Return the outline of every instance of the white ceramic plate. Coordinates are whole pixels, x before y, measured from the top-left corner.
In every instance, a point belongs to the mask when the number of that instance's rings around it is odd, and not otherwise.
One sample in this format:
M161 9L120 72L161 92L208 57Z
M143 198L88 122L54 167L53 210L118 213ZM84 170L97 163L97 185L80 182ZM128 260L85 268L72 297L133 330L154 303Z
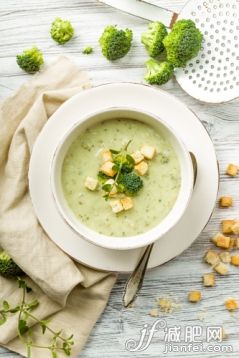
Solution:
M64 251L81 263L98 269L125 272L133 271L141 253L141 249L137 249L125 251L112 250L98 247L88 242L71 229L63 219L57 209L51 192L50 181L51 164L53 156L60 139L73 124L90 113L114 106L123 107L128 106L147 111L158 116L170 125L184 142L189 151L193 152L196 157L198 165L198 175L191 202L184 215L174 228L163 237L155 243L150 259L148 268L152 268L162 264L178 255L191 245L203 229L210 217L214 207L217 196L219 179L217 161L213 144L207 132L198 118L181 102L166 92L144 85L125 83L109 84L83 91L66 102L50 119L41 132L35 144L31 158L29 173L29 184L31 197L36 214L42 226L54 242Z

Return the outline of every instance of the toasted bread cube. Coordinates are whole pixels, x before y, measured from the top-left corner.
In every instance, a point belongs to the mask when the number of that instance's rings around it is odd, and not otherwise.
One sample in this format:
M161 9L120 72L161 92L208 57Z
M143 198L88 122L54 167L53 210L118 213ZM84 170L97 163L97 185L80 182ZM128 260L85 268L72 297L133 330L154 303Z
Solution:
M221 275L226 275L228 272L228 266L221 262L219 263L218 264L214 266L214 270Z
M131 156L134 160L135 164L137 164L141 162L143 159L144 161L144 157L142 153L138 150L131 154Z
M192 291L188 293L188 301L191 302L195 303L201 300L202 296L200 291Z
M116 187L114 179L109 179L103 184L106 185L112 185L112 188L110 192L109 191L109 196L113 196L117 194L117 187Z
M114 165L114 163L110 161L105 162L102 166L101 165L100 171L107 175L107 176L114 177L115 173L116 175L116 170L113 169Z
M217 265L220 262L219 257L219 256L215 251L209 250L206 254L204 258L205 262L213 266Z
M220 223L222 223L222 230L223 234L231 234L233 233L232 228L232 226L237 222L234 220L224 220Z
M205 287L210 287L215 286L215 277L214 273L207 273L203 275L203 283Z
M236 242L235 238L231 237L230 236L230 240L229 249L231 250L235 248Z
M227 167L226 174L228 174L228 175L233 177L237 175L238 171L238 166L234 164L229 164Z
M124 209L124 210L128 210L132 208L133 208L133 200L129 197L125 197L121 199L121 203Z
M239 221L237 221L233 224L232 229L233 233L238 235L239 233Z
M141 149L141 152L146 159L152 159L154 157L156 150L154 147L146 145L143 145Z
M224 196L219 199L219 203L220 207L227 208L227 207L231 207L233 205L233 201L232 197L228 196Z
M224 303L227 310L232 311L236 310L238 308L238 304L236 300L234 298L231 298L227 299Z
M148 170L148 166L147 162L143 161L141 162L134 167L135 171L141 176L145 175L146 174Z
M90 190L93 191L97 188L98 183L97 179L91 177L87 177L85 181L85 187Z
M239 266L239 255L235 255L231 256L231 264L235 266Z
M229 252L222 252L219 254L220 260L224 263L230 263L231 261L231 256Z
M235 238L235 248L238 249L239 249L239 238Z
M113 212L116 213L118 213L124 210L123 205L122 205L120 200L110 200L110 202L109 202Z
M101 152L101 154L103 162L108 162L108 161L112 162L112 155L111 151L107 149L103 149Z
M216 246L217 246L224 249L228 249L230 246L230 237L224 235L220 233L217 233L212 239L212 240Z

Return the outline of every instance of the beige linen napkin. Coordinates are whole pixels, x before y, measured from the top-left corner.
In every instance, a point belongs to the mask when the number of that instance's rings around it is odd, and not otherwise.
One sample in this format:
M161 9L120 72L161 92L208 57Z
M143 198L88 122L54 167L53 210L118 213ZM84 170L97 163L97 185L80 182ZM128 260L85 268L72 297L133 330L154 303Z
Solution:
M17 93L0 104L0 246L9 253L15 261L29 277L28 282L33 289L32 295L39 299L41 305L33 312L41 319L51 316L51 326L57 330L63 328L68 335L74 334L74 345L72 354L73 358L79 353L96 321L104 309L116 278L114 274L95 271L74 262L49 239L39 224L34 213L28 190L28 169L30 157L34 143L40 131L48 119L62 103L73 95L86 88L90 87L87 74L80 71L68 58L60 57L57 62L52 65L42 73L35 75L31 81L21 87ZM4 325L0 326L0 344L25 356L26 349L17 337L16 328L16 316L13 315ZM20 293L15 280L8 280L0 277L0 301L5 299L12 304L20 302ZM50 338L46 335L43 340L39 327L33 326L33 333L34 340L41 345ZM35 349L32 354L33 358L53 356L46 350ZM60 357L64 356L61 352Z

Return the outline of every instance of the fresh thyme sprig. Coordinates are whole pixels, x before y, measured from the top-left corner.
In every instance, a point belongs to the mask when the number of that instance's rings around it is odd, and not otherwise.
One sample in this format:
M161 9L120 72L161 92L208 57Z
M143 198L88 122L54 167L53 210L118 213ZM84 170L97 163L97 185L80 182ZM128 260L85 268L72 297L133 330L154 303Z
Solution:
M26 301L26 297L32 290L22 278L18 278L19 289L23 290L22 291L22 298L20 303L16 307L11 307L7 301L3 301L2 305L2 309L0 311L0 325L3 325L7 320L10 314L14 314L18 313L18 325L17 330L19 338L26 347L27 351L27 357L31 358L32 348L37 348L46 349L50 351L53 358L57 358L58 354L56 354L60 351L64 352L67 357L71 355L72 346L74 346L73 335L65 338L63 334L63 330L55 331L49 327L49 320L40 320L31 312L39 306L40 302L36 299L29 302ZM51 341L49 345L43 346L35 344L32 338L32 330L28 323L30 319L41 326L43 336L47 330L52 336Z

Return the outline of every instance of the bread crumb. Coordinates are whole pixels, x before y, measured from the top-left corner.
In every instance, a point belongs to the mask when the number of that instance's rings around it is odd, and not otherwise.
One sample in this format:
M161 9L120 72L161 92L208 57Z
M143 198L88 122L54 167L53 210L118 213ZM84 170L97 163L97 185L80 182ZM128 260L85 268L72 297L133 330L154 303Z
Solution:
M199 291L192 291L188 293L188 301L194 303L196 303L200 301L202 297L201 292Z
M233 205L233 201L232 197L228 196L224 196L219 199L219 203L220 207L227 208L227 207L231 207Z
M173 312L181 307L180 303L179 303L175 300L168 298L159 298L157 301L157 303L159 307L161 312L166 313L173 313Z
M221 252L219 255L221 261L226 264L231 262L231 256L229 252L225 251L226 252Z
M159 309L158 308L154 308L149 311L149 315L152 317L158 317L159 315Z
M234 298L230 298L228 299L224 302L224 304L225 306L228 311L233 311L237 309L238 308L238 304L236 300Z

